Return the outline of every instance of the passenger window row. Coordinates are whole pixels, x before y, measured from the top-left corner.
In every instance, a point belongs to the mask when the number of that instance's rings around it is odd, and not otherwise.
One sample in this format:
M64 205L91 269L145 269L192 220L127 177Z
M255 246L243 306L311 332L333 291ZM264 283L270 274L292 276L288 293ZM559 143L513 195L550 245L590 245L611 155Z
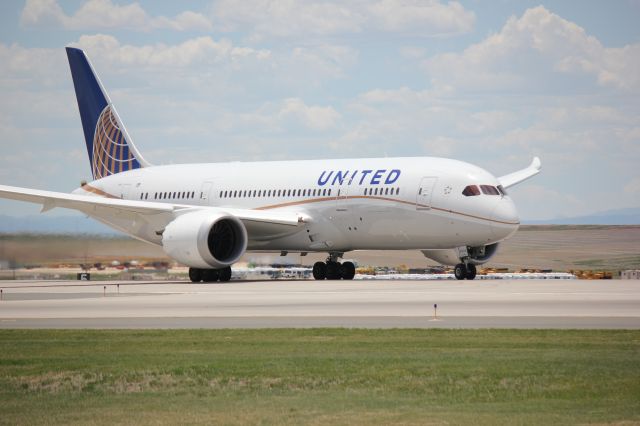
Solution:
M399 191L400 189L399 187L391 188L387 187L385 188L379 187L375 187L377 188L365 188L364 191L364 195L370 195L368 196L375 195L399 195Z
M303 197L326 196L331 196L333 190L329 188L324 188L322 189L301 189L257 190L223 190L219 192L219 198L223 199L226 198L256 198L279 197Z
M500 195L504 196L508 194L500 184L497 187L489 185L479 185L479 189L477 185L470 185L465 187L462 194L466 196L478 196L482 194L489 195Z
M333 192L331 188L319 188L315 189L303 189L257 190L223 190L219 191L219 198L255 198L278 197L306 197L331 196ZM196 195L195 191L186 192L185 191L177 192L154 192L152 200L159 200L171 199L178 200L194 199ZM364 188L364 195L399 195L400 187L388 188L377 188ZM148 200L150 193L144 192L140 194L140 200Z
M188 192L182 191L180 192L155 192L153 198L154 200L173 199L195 199L195 191ZM150 193L146 192L140 194L140 200L147 200Z

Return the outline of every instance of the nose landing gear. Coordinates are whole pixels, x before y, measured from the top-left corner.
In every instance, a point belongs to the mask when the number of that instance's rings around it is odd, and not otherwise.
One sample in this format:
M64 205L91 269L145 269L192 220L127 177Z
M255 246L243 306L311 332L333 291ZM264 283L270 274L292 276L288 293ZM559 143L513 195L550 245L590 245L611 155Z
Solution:
M460 263L455 266L454 270L454 274L457 280L465 280L463 279L472 280L476 278L477 272L476 265L469 263L468 264Z

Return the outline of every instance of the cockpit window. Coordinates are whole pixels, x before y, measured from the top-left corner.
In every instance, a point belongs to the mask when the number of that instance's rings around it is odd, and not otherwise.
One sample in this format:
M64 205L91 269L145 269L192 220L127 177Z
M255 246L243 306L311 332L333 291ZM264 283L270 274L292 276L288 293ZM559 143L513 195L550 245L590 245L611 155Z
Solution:
M476 196L480 195L480 191L476 185L469 185L463 190L462 194L466 196Z
M501 194L501 195L506 196L507 194L507 193L503 186L502 185L498 185L497 188Z
M486 195L500 195L500 193L496 187L488 185L481 185L482 192Z

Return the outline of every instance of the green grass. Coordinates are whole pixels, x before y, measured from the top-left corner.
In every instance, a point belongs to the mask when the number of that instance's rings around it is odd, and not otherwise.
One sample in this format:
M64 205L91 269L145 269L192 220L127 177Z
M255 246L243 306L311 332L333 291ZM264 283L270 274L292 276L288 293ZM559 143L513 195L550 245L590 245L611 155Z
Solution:
M311 330L192 330L144 331L0 330L0 424L62 423L67 424L161 423L256 424L513 424L640 423L640 331L450 330L375 330L319 329Z

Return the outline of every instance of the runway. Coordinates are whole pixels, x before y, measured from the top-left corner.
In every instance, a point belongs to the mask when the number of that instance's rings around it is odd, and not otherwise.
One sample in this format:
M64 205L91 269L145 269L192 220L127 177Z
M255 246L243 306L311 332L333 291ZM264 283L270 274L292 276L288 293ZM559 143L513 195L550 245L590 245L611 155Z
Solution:
M1 281L0 328L270 328L293 327L426 328L551 328L640 329L640 281L605 280L601 281L555 280L437 281L321 281L271 281L233 282L222 284L194 284L183 282L61 282Z

